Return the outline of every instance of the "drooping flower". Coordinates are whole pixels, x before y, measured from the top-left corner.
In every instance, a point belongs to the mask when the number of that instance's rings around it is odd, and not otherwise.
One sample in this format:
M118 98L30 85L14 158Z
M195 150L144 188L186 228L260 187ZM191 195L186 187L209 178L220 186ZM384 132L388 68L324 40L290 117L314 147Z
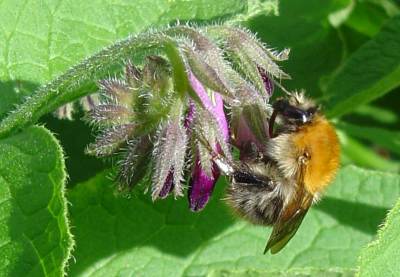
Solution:
M214 159L219 155L232 161L232 145L239 148L241 160L254 148L261 151L268 136L269 98L273 92L276 78L289 78L275 62L286 59L289 51L279 53L268 49L247 31L240 28L215 25L207 28L197 28L179 25L162 30L155 39L160 39L161 48L145 57L138 67L127 61L123 78L115 78L99 81L99 94L85 102L90 110L87 115L87 119L99 132L95 142L88 146L87 153L101 157L117 154L119 170L117 177L121 190L130 189L144 180L151 180L151 195L153 200L166 198L170 193L177 197L184 195L186 181L189 181L188 194L189 206L192 211L201 211L210 199L216 183L221 173Z
M182 107L175 107L174 116L164 123L158 133L153 155L153 158L155 162L153 178L152 195L153 200L166 197L170 191L174 192L175 197L183 195L183 189L182 185L186 151L188 138L183 123L183 112L181 111Z

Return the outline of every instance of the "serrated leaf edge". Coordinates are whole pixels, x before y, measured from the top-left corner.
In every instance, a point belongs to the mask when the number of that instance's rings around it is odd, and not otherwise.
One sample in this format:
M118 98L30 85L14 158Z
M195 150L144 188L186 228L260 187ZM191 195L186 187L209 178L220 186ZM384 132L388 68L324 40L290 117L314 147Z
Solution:
M365 248L361 250L360 255L358 258L358 266L357 271L355 276L357 277L361 276L360 271L362 266L362 262L366 259L367 261L369 260L367 253L368 250L374 247L379 247L379 246L386 231L393 220L394 217L399 216L400 216L400 198L399 198L394 206L386 215L386 217L379 229L376 236L377 238L365 246Z
M71 232L71 225L70 220L68 216L68 205L72 204L69 203L66 197L66 186L68 175L66 170L65 159L65 155L64 151L59 142L56 138L56 135L52 133L49 129L42 125L35 125L35 128L41 129L48 135L51 140L55 145L61 156L60 163L61 168L63 177L61 181L62 183L62 188L60 192L61 194L61 198L63 202L63 214L65 221L67 235L68 239L66 252L66 256L62 262L62 266L60 271L62 272L63 276L67 276L67 270L69 263L69 259L73 258L72 253L75 247L75 243L73 235Z

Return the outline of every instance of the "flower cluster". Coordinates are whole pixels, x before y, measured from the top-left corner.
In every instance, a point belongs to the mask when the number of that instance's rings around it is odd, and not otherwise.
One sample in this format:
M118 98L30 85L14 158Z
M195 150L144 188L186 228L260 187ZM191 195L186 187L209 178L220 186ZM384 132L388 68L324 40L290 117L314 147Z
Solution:
M199 28L178 25L154 33L155 41L159 41L161 47L145 57L142 62L134 65L130 62L126 63L123 77L99 81L98 99L88 113L87 118L99 133L94 143L88 146L87 153L100 157L118 154L123 156L119 161L119 171L117 177L121 189L132 188L147 176L151 178L151 193L153 200L167 197L170 193L177 197L183 195L188 181L188 194L190 210L196 211L203 210L209 199L221 172L213 159L217 155L222 155L232 161L232 144L239 149L241 160L253 151L262 150L263 143L268 137L268 128L267 121L270 111L268 100L279 80L288 77L275 62L287 59L288 51L276 52L268 48L259 41L248 31L241 28L218 25Z

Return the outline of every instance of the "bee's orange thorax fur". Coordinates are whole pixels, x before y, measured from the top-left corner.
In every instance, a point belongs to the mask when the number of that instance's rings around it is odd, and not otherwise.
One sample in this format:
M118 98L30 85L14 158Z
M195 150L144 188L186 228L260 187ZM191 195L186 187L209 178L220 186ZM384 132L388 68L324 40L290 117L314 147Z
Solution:
M299 153L303 153L307 152L309 155L309 159L306 163L306 169L304 175L304 183L306 188L310 193L315 194L323 190L334 178L339 166L339 162L340 148L338 139L335 131L331 124L322 116L316 114L316 118L309 124L302 127L299 131L294 134L293 141Z

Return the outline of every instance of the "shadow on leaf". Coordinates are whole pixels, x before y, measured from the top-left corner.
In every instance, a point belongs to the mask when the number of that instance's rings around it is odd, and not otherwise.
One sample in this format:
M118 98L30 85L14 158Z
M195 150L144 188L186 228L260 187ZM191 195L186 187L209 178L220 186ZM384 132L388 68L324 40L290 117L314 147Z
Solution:
M383 221L388 210L388 209L382 207L378 207L361 203L357 203L339 199L331 197L325 197L321 202L314 207L314 208L322 211L327 214L332 216L344 225L350 226L362 232L369 234L375 234L379 226Z
M77 183L82 182L87 180L106 168L107 164L100 160L92 156L86 155L84 152L88 144L94 140L94 137L90 127L80 119L83 115L80 111L74 115L75 121L65 120L60 120L51 115L47 115L41 118L40 122L45 124L46 127L52 131L60 142L64 150L66 158L65 162L69 178L66 186L73 186Z
M17 104L21 104L28 95L29 97L38 86L39 85L28 81L20 80L14 80L12 81L8 81L4 82L0 81L0 120L4 118L10 111L14 110Z
M84 154L84 149L94 138L92 137L90 127L79 119L84 115L78 112L74 117L76 121L60 120L54 117L50 114L44 116L39 120L39 124L43 124L54 133L60 142L64 150L66 158L66 166L69 177L68 184L73 184L84 181L92 177L97 173L104 169L106 165L98 159ZM8 113L12 111L37 89L40 85L29 81L19 80L12 80L14 81L0 82L0 120L7 116Z
M211 201L201 213L194 213L189 210L187 201L184 197L174 201L172 196L165 200L152 202L149 195L136 188L130 198L118 197L113 194L114 188L111 180L106 177L107 174L101 174L89 181L78 185L69 192L69 200L72 204L70 209L72 225L77 247L73 254L77 263L71 265L70 274L75 275L80 273L98 261L115 256L123 257L126 252L127 258L136 248L141 251L151 251L152 246L159 249L161 253L166 253L181 257L188 256L206 242L215 237L235 221L222 201L224 182L219 180Z

